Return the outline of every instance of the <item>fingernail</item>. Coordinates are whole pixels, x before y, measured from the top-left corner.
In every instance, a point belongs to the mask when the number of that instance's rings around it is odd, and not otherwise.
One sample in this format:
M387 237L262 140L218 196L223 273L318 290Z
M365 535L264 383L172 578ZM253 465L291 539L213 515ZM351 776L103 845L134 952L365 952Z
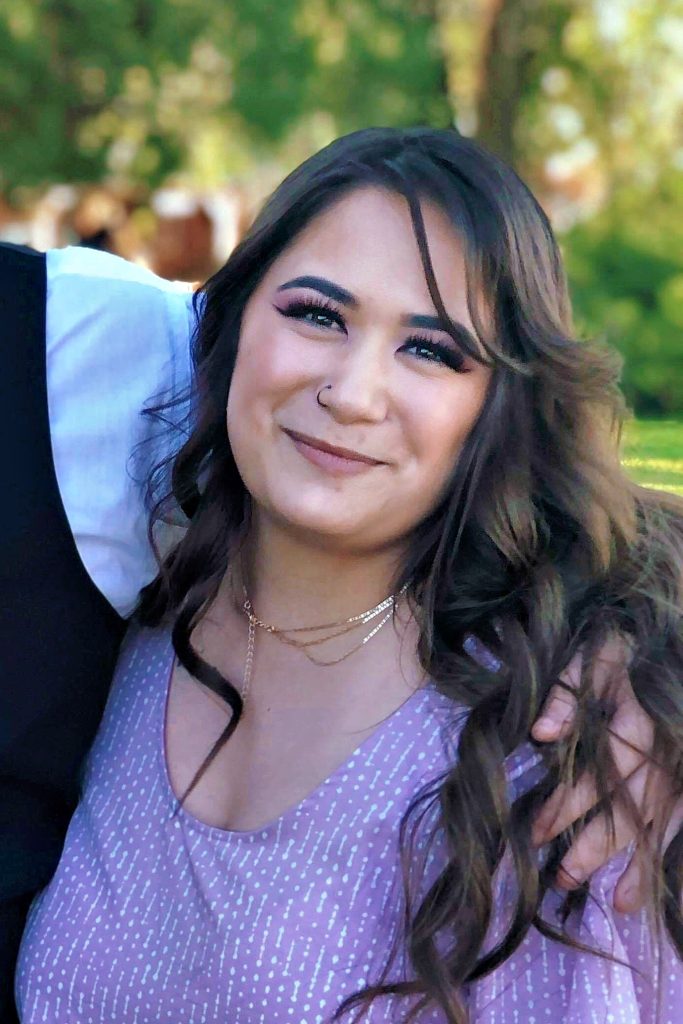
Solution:
M547 733L554 733L557 728L557 724L551 717L541 717L535 724L533 730L534 732Z

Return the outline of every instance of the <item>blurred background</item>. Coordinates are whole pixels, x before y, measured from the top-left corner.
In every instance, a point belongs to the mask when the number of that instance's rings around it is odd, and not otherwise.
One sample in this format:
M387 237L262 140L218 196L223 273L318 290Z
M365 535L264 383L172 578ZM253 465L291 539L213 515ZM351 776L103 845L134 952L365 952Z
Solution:
M624 355L623 386L636 418L627 431L624 455L631 472L644 482L683 492L683 0L199 0L3 0L0 9L0 238L41 248L78 243L114 251L171 278L201 281L223 262L265 195L299 161L344 131L372 124L454 125L500 154L526 178L552 219L566 256L579 331L611 341Z

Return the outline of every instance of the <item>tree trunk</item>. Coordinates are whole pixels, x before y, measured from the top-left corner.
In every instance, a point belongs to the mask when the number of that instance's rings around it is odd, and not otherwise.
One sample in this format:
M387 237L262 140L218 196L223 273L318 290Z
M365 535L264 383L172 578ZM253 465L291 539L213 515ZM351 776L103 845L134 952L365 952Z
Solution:
M540 15L538 0L487 0L486 23L482 53L477 108L477 140L514 166L517 161L515 131L520 103L524 92L525 68L530 56L525 30L534 13Z
M439 62L437 87L443 103L443 110L447 112L445 123L437 127L449 127L453 125L455 118L449 80L448 65L442 34L442 24L444 17L442 6L442 0L422 0L420 7L432 22L435 41L436 58Z

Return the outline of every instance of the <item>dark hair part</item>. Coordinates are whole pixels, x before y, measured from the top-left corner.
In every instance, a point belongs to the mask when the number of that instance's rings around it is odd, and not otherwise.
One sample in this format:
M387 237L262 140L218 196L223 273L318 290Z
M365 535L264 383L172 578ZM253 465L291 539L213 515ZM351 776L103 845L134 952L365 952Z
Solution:
M193 649L189 636L212 600L248 525L249 499L232 455L226 431L225 411L244 307L270 265L312 219L355 188L380 187L407 199L431 297L446 329L451 327L432 271L420 202L433 202L450 217L465 247L471 311L485 358L494 368L484 407L462 450L443 501L414 530L397 588L407 582L420 624L420 661L444 694L470 709L459 738L457 761L435 787L417 795L401 826L405 884L405 944L414 978L390 983L389 962L378 983L346 999L334 1019L385 993L405 994L408 1022L432 1002L452 1024L468 1019L460 995L463 984L494 969L515 950L531 927L571 944L562 926L543 920L539 908L570 837L567 833L552 845L547 865L540 869L530 836L533 812L560 781L575 780L587 766L596 773L603 810L625 805L645 841L646 829L616 770L607 727L610 687L597 696L591 684L603 644L616 632L626 637L632 690L655 724L654 747L677 795L683 792L683 641L680 618L683 555L683 512L677 499L641 489L627 479L619 463L618 444L624 409L617 382L620 365L612 351L575 337L561 259L547 217L514 171L473 142L451 131L368 129L339 139L301 165L280 185L224 267L204 286L196 300L201 322L192 348L197 381L192 434L172 462L172 492L156 504L156 519L177 502L190 516L185 538L161 561L160 573L144 594L139 616L147 624L173 619L172 639L179 660L199 681L222 695L234 711L230 724L205 761L204 769L240 721L240 693ZM526 741L546 695L579 647L584 653L576 724L569 739L542 750L546 769L541 781L515 800L509 794L505 760ZM683 926L678 899L683 868L683 829L664 851L664 829L674 798L663 804L650 830L654 909L683 956ZM437 880L417 900L415 835L431 814L449 860ZM506 853L516 874L517 899L505 936L485 953L485 938L494 913L494 875ZM497 670L467 654L467 636L478 637L500 662ZM567 900L567 914L586 896L585 886ZM483 295L490 315L482 322L476 296Z

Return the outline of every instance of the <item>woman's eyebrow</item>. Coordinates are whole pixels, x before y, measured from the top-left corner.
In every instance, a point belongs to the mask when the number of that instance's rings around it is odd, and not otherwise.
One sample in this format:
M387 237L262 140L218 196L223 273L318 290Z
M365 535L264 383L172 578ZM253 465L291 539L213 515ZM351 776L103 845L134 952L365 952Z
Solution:
M353 294L325 278L315 276L305 275L293 279L278 287L277 292L298 287L311 288L344 305L353 308L358 307L358 300Z
M290 280L278 287L277 292L301 287L315 290L338 302L351 308L357 308L360 302L352 293L331 281L325 278L312 275L303 275ZM451 333L438 316L425 314L410 314L403 317L402 321L406 326ZM467 343L474 349L478 348L477 342L471 331L463 324L457 321L452 321L451 327L454 332L465 338Z
M443 321L438 317L433 315L419 314L411 314L402 318L403 322L406 326L422 328L432 330L444 331Z
M444 326L443 321L437 316L422 314L413 314L405 317L403 322L408 326L444 332L453 335L457 335L463 338L467 344L474 350L480 349L480 347L472 331L462 323L453 319L448 327Z

